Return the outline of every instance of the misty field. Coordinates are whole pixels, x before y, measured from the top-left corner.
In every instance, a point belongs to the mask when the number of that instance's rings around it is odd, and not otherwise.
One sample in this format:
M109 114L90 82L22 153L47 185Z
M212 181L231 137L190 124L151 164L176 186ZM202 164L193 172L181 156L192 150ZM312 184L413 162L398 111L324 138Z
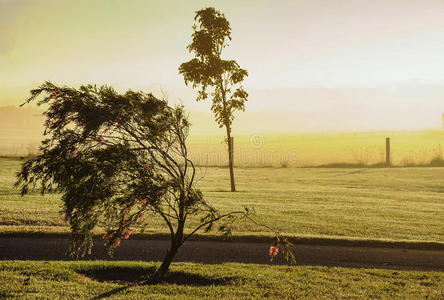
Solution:
M385 162L385 137L391 137L391 155L393 164L398 166L427 165L433 160L438 161L442 160L442 144L444 140L444 130L426 130L422 131L387 131L365 132L331 133L316 133L279 135L269 134L255 134L247 136L235 136L235 147L234 157L236 166L251 167L258 167L271 166L275 167L298 166L316 166L340 163L368 165ZM191 158L198 164L208 166L222 166L227 164L227 156L222 136L194 136L189 139Z
M433 160L443 165L442 144L444 140L444 130L417 130L415 131L386 131L364 132L291 134L286 135L268 134L237 135L234 140L235 150L234 155L235 165L241 167L259 167L316 166L340 163L368 165L381 163L385 161L385 137L391 137L391 151L393 164L398 166L427 165ZM196 164L204 166L227 166L228 158L223 135L217 136L207 136L191 135L188 140L190 157ZM25 155L37 153L39 140L36 136L24 131L17 134L12 134L0 129L0 155Z
M444 168L371 168L351 169L329 168L237 168L235 172L237 177L238 192L234 193L229 192L228 169L212 167L199 169L198 176L199 180L198 184L207 200L223 212L248 206L255 208L257 220L273 227L282 232L293 236L399 240L444 241ZM60 214L61 204L60 196L56 194L42 196L36 192L21 198L17 189L12 188L15 173L20 167L20 160L3 158L0 163L0 232L46 232L59 233L68 231L67 225ZM240 237L251 235L259 236L271 234L247 221L239 221L235 226L234 234ZM168 232L161 220L153 218L146 233ZM197 222L190 221L189 226L196 226Z

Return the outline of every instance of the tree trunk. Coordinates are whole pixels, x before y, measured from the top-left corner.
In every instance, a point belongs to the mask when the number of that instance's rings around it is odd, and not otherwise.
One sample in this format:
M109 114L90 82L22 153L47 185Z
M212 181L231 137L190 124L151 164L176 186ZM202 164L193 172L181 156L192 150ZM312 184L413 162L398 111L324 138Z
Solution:
M181 209L180 215L182 218L178 225L175 235L171 237L171 247L167 252L161 265L151 277L149 278L148 283L152 284L161 282L168 271L171 263L177 253L179 248L183 242L183 234L186 216L184 219L183 216L183 212Z
M174 244L176 243L172 244L171 249L167 251L166 255L161 265L151 277L150 277L148 282L152 284L161 282L166 274L174 257L177 253L179 246L178 246Z
M231 129L227 126L226 125L227 133L228 150L229 162L230 181L231 185L231 192L235 192L236 190L235 186L234 173L234 169L233 153L234 155L233 143L231 135Z
M220 87L222 99L224 124L226 129L227 137L228 150L229 162L230 182L231 184L231 192L235 192L236 191L234 178L234 174L233 165L234 165L233 158L233 150L234 152L233 145L231 135L231 123L229 120L230 116L232 112L228 110L227 106L226 95L226 91L224 88L223 84L223 80L224 79L220 78Z

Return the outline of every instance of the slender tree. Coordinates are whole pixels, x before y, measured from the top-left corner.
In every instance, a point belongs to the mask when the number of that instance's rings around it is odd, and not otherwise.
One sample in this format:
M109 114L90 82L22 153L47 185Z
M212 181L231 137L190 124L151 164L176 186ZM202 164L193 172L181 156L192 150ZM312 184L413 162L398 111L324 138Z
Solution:
M245 77L248 76L248 72L240 67L238 63L234 60L226 60L222 58L222 51L226 47L231 39L231 28L229 23L224 14L213 8L206 8L196 12L195 21L193 28L192 41L187 48L195 57L191 60L180 65L179 69L179 73L183 75L186 84L191 83L193 88L198 88L198 94L197 101L203 100L211 98L212 102L211 108L214 114L216 121L220 128L225 127L226 131L226 142L228 146L229 169L230 173L231 189L232 193L236 190L234 177L233 160L232 125L235 111L244 111L248 95L241 84Z
M124 94L119 94L110 87L82 86L78 89L57 86L48 82L32 91L27 103L38 99L38 105L46 105L45 139L40 146L40 155L23 163L21 171L17 173L16 186L20 187L22 195L35 188L40 189L42 194L49 192L61 192L64 205L63 211L72 233L71 254L81 257L90 252L93 242L92 230L97 226L105 229L103 240L111 256L115 247L119 246L122 239L127 239L133 230L148 226L148 215L159 215L170 232L171 245L161 265L151 278L152 282L160 281L164 276L179 248L187 239L201 229L211 230L214 222L225 219L219 229L228 235L231 230L231 224L236 218L249 216L249 209L221 214L204 200L201 192L194 187L195 168L188 156L186 141L190 124L182 106L171 108L166 101L141 92L128 91ZM184 232L186 221L198 217L199 225Z

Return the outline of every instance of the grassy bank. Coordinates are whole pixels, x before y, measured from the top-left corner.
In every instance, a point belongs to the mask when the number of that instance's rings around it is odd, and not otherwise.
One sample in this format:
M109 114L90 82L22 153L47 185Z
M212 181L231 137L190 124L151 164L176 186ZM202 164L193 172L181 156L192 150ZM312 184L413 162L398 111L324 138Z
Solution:
M171 272L165 282L155 285L140 285L158 264L152 263L130 262L27 262L7 261L0 264L0 297L5 298L33 299L37 298L64 299L81 299L99 297L142 299L181 299L208 298L225 299L235 298L250 299L271 298L277 299L300 298L378 298L437 299L443 297L444 285L444 273L430 272L381 270L371 269L355 269L320 267L300 267L249 265L232 263L217 265L206 265L190 263L172 263Z
M226 168L202 168L197 175L202 178L198 183L208 201L223 211L240 209L244 206L253 206L256 210L256 217L259 221L272 226L284 233L302 237L338 238L343 239L372 239L444 242L444 185L442 181L444 174L444 168L351 169L291 168L282 169L268 168L239 168L235 170L239 193L228 193L229 181ZM43 197L37 192L23 197L13 188L14 174L19 168L20 161L12 159L0 159L0 232L15 232L26 231L62 233L68 229L60 214L61 204L60 195L48 195ZM246 235L268 235L268 233L246 221L242 221L236 224L234 233L239 236ZM166 231L161 220L153 218L147 230L148 233L165 233ZM190 227L198 224L191 220Z

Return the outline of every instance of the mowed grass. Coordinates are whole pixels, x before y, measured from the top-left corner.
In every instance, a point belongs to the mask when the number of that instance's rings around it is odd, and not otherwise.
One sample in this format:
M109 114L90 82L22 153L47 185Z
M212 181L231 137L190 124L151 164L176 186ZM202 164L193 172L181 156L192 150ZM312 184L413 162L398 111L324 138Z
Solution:
M206 265L191 263L173 263L169 274L164 282L154 285L145 285L141 284L158 264L137 262L61 262L7 261L0 264L0 298L34 299L38 298L53 299L97 299L101 298L120 299L193 299L197 298L226 299L260 299L264 298L281 299L315 299L324 298L333 299L337 298L360 299L364 298L387 299L442 299L444 288L444 273L432 272L404 271L342 268L274 266L232 263L213 265Z
M444 168L343 169L311 168L235 168L238 193L229 192L228 168L201 168L198 173L198 186L203 190L205 199L224 212L241 209L245 206L254 207L256 212L255 219L285 234L302 237L318 237L356 239L372 239L444 242ZM20 161L15 159L0 159L0 232L68 232L68 228L60 213L62 206L59 194L42 196L37 192L21 197L18 190L12 188L15 172L20 169ZM251 235L270 235L270 233L246 220L235 222L234 234L240 237ZM147 229L148 233L167 233L163 221L157 218L153 218ZM199 218L189 218L188 229L198 224Z

